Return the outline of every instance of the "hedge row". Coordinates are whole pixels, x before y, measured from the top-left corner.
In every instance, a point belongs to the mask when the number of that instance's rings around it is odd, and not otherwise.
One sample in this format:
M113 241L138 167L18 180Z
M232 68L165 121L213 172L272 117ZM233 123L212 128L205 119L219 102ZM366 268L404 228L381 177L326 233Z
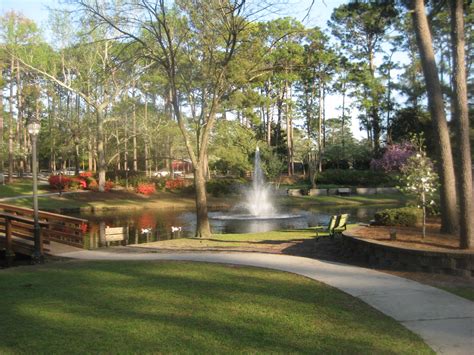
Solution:
M415 226L421 222L422 215L422 211L420 209L413 207L402 207L404 208L387 209L380 211L375 214L375 222L377 225L394 226L409 226L407 227Z
M325 184L349 186L366 187L375 187L382 186L389 187L397 185L397 181L394 175L390 175L384 172L368 170L337 169L336 169L329 169L322 172L317 175L317 184Z

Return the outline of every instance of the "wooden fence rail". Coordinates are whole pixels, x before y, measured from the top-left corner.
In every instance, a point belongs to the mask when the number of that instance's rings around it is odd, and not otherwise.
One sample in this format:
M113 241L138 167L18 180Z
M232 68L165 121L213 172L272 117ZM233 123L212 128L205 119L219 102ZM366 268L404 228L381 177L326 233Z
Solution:
M33 251L33 230L34 222L32 209L13 206L5 204L0 204L0 245L3 244L8 253L15 250L24 253L28 253ZM49 251L48 246L52 240L53 241L81 248L84 246L84 237L88 229L88 221L86 220L43 211L39 211L39 220L41 231L41 246L45 251Z

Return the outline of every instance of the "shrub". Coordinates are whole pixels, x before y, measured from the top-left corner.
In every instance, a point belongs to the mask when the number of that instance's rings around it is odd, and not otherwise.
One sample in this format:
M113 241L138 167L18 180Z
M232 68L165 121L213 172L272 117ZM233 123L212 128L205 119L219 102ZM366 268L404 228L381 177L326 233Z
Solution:
M156 189L155 184L151 183L140 183L137 187L135 192L146 195L150 195L156 192Z
M152 179L152 181L155 185L157 190L163 190L165 189L166 181L168 181L164 178L160 177L156 177Z
M86 181L80 178L76 177L72 177L71 179L70 177L70 188L74 190L81 189L85 189L87 188L87 184Z
M356 170L334 169L328 169L318 174L317 179L317 184L345 185L346 186L374 187L381 186L395 186L397 182L394 175L390 175L384 172L367 170Z
M99 186L98 181L92 178L89 178L88 183L88 189L89 189L93 191L97 191L99 190ZM112 181L108 180L105 183L104 188L104 192L108 192L114 187L114 183Z
M61 175L51 175L48 179L48 181L51 187L58 190L68 190L71 184L71 178Z
M375 221L377 225L396 226L414 226L421 221L422 213L418 208L410 207L402 207L404 208L387 209L380 211L375 214Z
M372 168L385 171L385 172L400 171L402 167L412 155L416 153L416 148L414 144L409 142L402 142L404 143L399 143L388 145L383 155L380 159L373 159L371 163Z
M98 184L96 179L92 177L87 177L86 180L87 188L91 190L97 190L98 188Z
M207 192L217 197L219 196L232 194L238 192L238 186L242 184L242 181L238 179L215 179L207 182L206 186Z
M104 190L105 192L109 192L114 186L114 183L112 181L108 180L106 182L105 180Z
M181 189L185 187L185 183L184 179L170 179L166 181L165 186L166 189L172 191L172 190Z
M79 176L82 178L89 178L93 176L93 172L89 171L85 171L87 172L83 172L79 173Z

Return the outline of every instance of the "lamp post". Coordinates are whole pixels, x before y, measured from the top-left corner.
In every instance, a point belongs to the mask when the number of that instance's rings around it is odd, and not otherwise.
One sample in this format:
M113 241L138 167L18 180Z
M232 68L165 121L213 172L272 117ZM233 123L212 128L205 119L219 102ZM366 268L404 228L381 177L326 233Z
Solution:
M34 235L34 251L32 257L32 263L43 263L43 258L40 231L38 212L38 204L37 177L38 171L37 150L36 152L37 144L37 138L40 131L41 126L39 121L34 119L29 122L27 126L28 132L30 134L32 143L32 164L33 186L33 199L34 221L34 227L33 231Z

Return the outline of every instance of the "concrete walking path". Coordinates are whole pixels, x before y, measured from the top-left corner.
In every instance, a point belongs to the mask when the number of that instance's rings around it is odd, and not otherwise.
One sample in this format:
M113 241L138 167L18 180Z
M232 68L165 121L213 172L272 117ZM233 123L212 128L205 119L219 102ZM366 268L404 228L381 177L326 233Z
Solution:
M388 274L364 268L294 256L256 253L209 252L167 253L118 252L110 249L106 251L88 251L84 250L59 254L56 256L88 260L167 260L190 261L245 265L285 271L305 276L337 288L364 301L369 305L400 322L404 326L423 338L427 344L439 354L474 354L474 302L465 299L436 288Z

